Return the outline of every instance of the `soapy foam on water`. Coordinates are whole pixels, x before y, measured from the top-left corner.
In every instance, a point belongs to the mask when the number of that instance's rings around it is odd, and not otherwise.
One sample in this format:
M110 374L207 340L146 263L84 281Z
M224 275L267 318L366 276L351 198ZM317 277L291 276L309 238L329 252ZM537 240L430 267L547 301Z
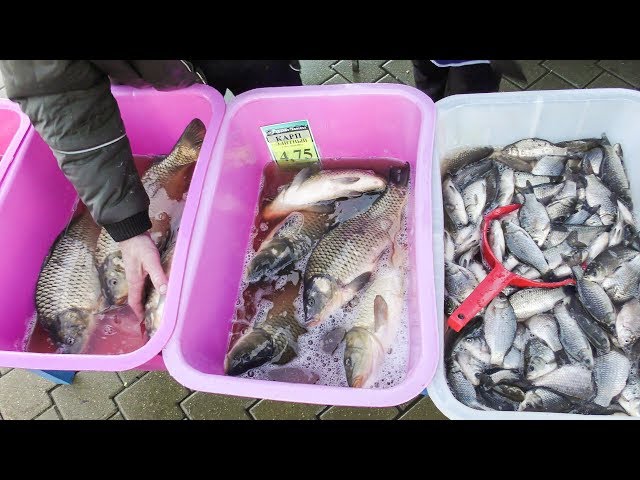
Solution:
M299 337L297 356L290 362L284 365L267 364L247 372L240 377L267 380L272 380L270 372L283 368L295 368L314 373L319 377L315 384L322 385L348 387L343 363L345 344L342 340L333 353L325 353L321 347L325 335L337 328L344 328L347 332L355 322L358 311L357 306L366 290L366 286L354 299L322 323L309 329L307 333ZM408 366L409 351L408 304L405 292L401 316L396 336L380 367L372 388L389 388L400 384L405 378ZM240 283L235 312L232 320L233 326L229 335L229 348L234 343L238 333L237 327L241 327L243 333L247 331L250 325L254 325L265 319L272 302L257 299L266 291L259 288L251 300L258 303L256 313L251 319L240 318L245 309L244 293L249 286L243 277ZM342 222L354 216L358 209L368 208L378 195L364 195L355 199L337 202L335 214ZM259 232L264 234L271 226L261 221L258 228L252 226L243 268L244 273L248 264L255 255L254 244ZM406 218L406 205L402 223L396 237L397 247L407 251L409 235ZM373 277L383 274L391 268L391 248L383 252L373 273ZM304 318L302 287L294 302L296 316L300 322ZM296 262L292 268L302 276L311 252L306 257ZM281 276L270 284L277 289L283 287L287 280L287 276ZM263 175L260 184L260 199L265 186ZM261 202L258 202L254 218L258 218Z

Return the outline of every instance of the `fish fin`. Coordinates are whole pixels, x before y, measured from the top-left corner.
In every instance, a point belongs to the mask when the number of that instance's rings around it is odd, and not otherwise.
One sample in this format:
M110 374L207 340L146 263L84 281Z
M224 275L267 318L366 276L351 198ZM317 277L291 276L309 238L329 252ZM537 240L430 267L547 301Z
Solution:
M614 151L618 156L622 157L623 155L623 153L621 145L618 143L617 142L614 146Z
M351 291L354 295L366 285L369 281L372 275L372 272L365 272L357 277L348 284L343 287L344 290Z
M357 183L358 182L360 178L355 176L350 176L352 177L342 177L335 180L334 181L335 183L348 185L349 184Z
M188 125L181 136L177 145L179 147L189 147L198 150L201 148L206 132L206 128L203 122L199 119L195 117Z
M583 209L584 209L591 215L597 214L597 213L601 206L601 204L596 205L592 207L587 204L586 203L586 208L583 204Z
M519 158L510 156L500 152L494 152L489 158L510 168L514 170L529 173L532 171L533 167L530 163Z
M304 208L305 211L322 214L328 214L332 213L335 209L335 204L332 202L328 203L320 203L315 205L311 205Z
M292 188L298 188L305 181L314 173L316 169L311 166L304 168L297 173L293 179L290 186Z
M575 230L569 234L565 240L571 247L578 249L584 249L588 247L588 245L578 240L578 232Z
M601 137L601 141L602 145L607 145L607 146L611 145L611 144L606 134L604 132Z
M569 231L567 227L562 224L554 222L551 223L552 230L563 232L565 232Z
M403 187L407 185L409 181L410 173L410 163L406 162L402 167L392 167L389 172L389 183L397 185Z
M388 323L389 319L388 304L381 295L376 295L374 302L374 331L379 331L382 327Z
M534 192L533 186L529 180L526 181L526 186L524 187L520 187L516 185L515 186L515 190L519 193L524 195L527 194L533 194Z
M295 349L288 343L283 351L277 359L272 361L272 363L278 365L282 365L290 362L297 357L297 353Z

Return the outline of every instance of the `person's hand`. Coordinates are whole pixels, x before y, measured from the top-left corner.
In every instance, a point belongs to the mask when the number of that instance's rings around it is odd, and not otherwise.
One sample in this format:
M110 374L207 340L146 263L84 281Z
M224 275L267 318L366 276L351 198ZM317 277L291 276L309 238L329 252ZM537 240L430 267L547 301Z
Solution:
M146 276L148 274L155 289L162 295L166 294L168 279L162 267L158 250L155 244L147 232L118 243L122 254L128 287L128 302L134 312L141 321L144 317L144 308L142 304Z

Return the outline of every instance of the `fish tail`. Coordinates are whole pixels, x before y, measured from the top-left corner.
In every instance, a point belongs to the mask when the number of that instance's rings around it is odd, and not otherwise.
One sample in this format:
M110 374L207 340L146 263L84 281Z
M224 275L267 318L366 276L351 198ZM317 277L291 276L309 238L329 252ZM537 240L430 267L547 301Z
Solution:
M195 117L189 124L184 131L180 139L180 143L195 149L198 149L202 146L206 132L206 128L203 122L199 119Z
M410 165L407 161L402 167L391 167L389 174L389 183L402 187L404 187L408 185L410 174Z
M184 164L188 164L196 161L203 143L206 132L206 127L200 119L194 118L189 124L174 147L173 151L179 154L176 158L184 159L178 163ZM175 155L170 155L170 157L175 157Z
M515 185L515 189L518 193L525 194L532 194L534 193L534 189L530 181L528 179L526 182L526 186L522 187Z

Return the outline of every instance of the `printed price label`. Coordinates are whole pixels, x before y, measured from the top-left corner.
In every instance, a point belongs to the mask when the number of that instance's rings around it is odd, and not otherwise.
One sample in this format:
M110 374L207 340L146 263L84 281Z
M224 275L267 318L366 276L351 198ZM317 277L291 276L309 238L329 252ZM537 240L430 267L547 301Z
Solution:
M309 124L307 120L302 120L260 127L273 159L280 167L295 167L312 164L319 162L319 155Z

